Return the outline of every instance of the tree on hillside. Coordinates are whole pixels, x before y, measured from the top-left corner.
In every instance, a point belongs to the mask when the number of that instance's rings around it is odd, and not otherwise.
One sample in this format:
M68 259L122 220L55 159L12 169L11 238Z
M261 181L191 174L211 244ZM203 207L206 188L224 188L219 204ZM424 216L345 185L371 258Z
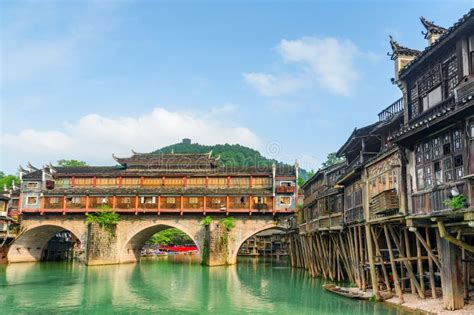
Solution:
M334 152L327 154L327 160L321 165L325 168L326 167L332 166L341 162L345 161L346 160L342 157L337 157L336 153Z
M159 232L153 235L149 241L147 241L148 244L159 245L171 245L169 244L178 245L182 245L195 243L193 241L187 234L180 230L175 228L170 228Z
M57 161L57 165L61 167L80 167L87 166L87 163L83 161L71 159L71 160L62 159Z
M20 180L17 176L13 175L5 175L5 173L0 171L0 189L4 189L5 184L7 188L11 187L11 186L14 180L17 186L18 184L19 186Z

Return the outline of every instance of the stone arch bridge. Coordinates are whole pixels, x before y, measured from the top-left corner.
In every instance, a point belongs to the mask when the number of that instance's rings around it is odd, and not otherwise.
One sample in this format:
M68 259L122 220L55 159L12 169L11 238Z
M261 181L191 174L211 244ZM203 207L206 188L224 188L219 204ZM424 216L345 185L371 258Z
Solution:
M128 263L138 262L140 258L140 251L145 243L153 234L170 227L180 229L191 237L199 249L200 260L207 265L216 265L235 264L237 260L237 253L244 241L256 233L272 228L285 229L289 227L288 216L274 216L270 214L265 214L249 216L235 216L235 226L226 234L226 244L218 246L214 244L221 238L218 234L223 232L218 223L226 215L216 215L208 226L202 225L203 215L186 215L182 216L162 215L122 215L121 220L117 225L114 233L108 234L97 226L87 224L83 215L44 214L46 215L31 215L23 216L22 223L22 230L15 241L11 245L7 254L8 263L29 262L41 261L42 253L51 238L57 233L65 230L70 232L79 239L86 252L86 265L98 265Z

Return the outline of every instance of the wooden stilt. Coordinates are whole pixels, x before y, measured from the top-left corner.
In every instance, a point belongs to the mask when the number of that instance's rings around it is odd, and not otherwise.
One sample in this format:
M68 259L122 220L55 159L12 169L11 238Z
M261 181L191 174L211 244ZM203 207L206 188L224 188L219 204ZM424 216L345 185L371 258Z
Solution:
M395 263L393 251L389 234L388 230L387 225L383 225L383 228L388 249L390 258L390 262L393 276L394 276L394 281L395 291L401 302L403 303L403 296L399 280L398 274Z
M375 234L374 228L371 226L370 228L372 237L373 237L374 242L377 256L380 257L380 261L383 274L386 287L389 292L391 292L391 287L389 279L387 270L386 269L385 262L381 253L380 248L378 243L378 239Z
M413 269L410 262L406 260L402 260L402 261L406 268L408 273L409 277L414 284L420 298L424 299L425 297L423 293L422 292L421 287L419 283L416 279ZM405 258L405 254L401 245L398 238L393 229L390 225L387 225L393 240L396 246L399 251L399 255L401 258Z
M409 237L407 229L404 228L403 231L404 238L405 242L405 246L406 250L407 258L411 259L411 250L409 241ZM410 284L411 292L414 293L416 289L414 284L412 280L410 278ZM420 255L418 252L418 261L420 261ZM422 280L422 273L420 276L420 283ZM411 260L409 263L411 264ZM424 290L423 291L424 293Z
M366 232L367 246L368 252L368 256L370 271L371 280L372 284L372 288L377 299L380 300L380 294L379 290L378 279L376 271L374 258L375 254L373 248L373 242L370 231L371 227L368 223L365 226Z
M418 259L417 262L418 276L420 284L420 287L423 295L425 295L425 287L424 274L422 258L421 246L420 242L418 238L416 238L416 242L417 256Z
M432 254L428 253L428 259L429 277L430 287L432 296L435 300L437 297L436 288L434 276L434 270L433 263ZM431 248L430 241L429 228L425 228L426 244L425 248L428 252L428 248Z

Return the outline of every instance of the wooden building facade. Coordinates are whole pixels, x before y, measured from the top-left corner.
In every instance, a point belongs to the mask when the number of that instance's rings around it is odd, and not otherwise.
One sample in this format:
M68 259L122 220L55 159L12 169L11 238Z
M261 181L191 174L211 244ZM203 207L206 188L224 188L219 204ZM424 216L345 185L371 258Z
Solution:
M29 165L29 169L19 168L22 180L21 201L21 210L22 214L33 213L83 213L106 209L124 213L179 213L225 213L292 213L296 211L298 195L296 187L297 166L224 167L219 165L219 157L212 157L212 153L200 154L186 154L134 153L130 158L120 158L114 157L119 165L110 167L85 166L81 167L55 167L50 165L39 169Z
M474 299L474 11L473 9L448 30L421 18L428 47L422 51L405 48L390 37L395 71L393 82L400 88L403 96L379 113L378 122L355 130L337 153L347 161L335 167L341 170L334 182L324 181L334 168L320 170L303 186L305 198L302 214L297 215L298 231L290 239L292 265L308 268L311 275L336 280L349 280L364 290L371 288L378 298L395 295L402 301L406 292L422 297L442 297L446 309L461 309L466 301ZM342 196L343 222L321 227L319 214L331 212L330 203L316 204L325 195L323 191L335 191Z

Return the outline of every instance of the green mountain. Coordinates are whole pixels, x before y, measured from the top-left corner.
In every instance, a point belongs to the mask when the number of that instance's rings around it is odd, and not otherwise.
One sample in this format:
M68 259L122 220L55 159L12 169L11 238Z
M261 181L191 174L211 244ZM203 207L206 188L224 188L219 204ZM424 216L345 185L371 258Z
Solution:
M261 155L258 151L248 147L237 144L229 144L203 145L196 143L191 143L183 141L183 142L167 146L157 150L154 152L171 153L171 152L178 153L206 153L212 151L212 155L216 156L220 155L220 160L223 166L253 166L272 165L274 162L280 165L288 165L274 159L267 158ZM309 176L308 172L301 168L299 174L303 180L306 180Z

